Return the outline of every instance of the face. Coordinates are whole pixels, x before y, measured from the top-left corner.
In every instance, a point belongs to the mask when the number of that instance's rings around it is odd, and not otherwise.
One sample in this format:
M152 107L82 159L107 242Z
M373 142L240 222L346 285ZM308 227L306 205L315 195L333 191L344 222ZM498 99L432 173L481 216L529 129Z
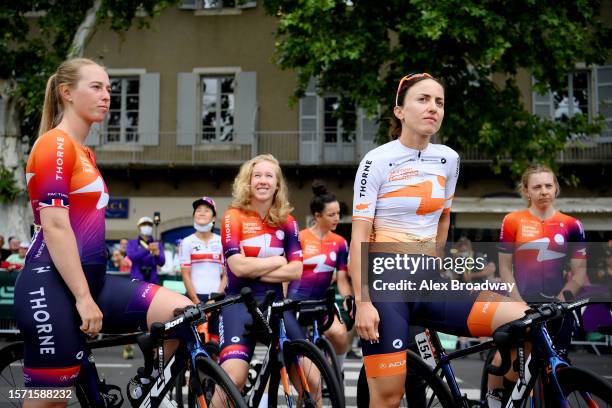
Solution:
M15 252L18 250L20 242L19 240L14 238L9 241L9 248L10 250Z
M112 260L115 262L120 262L122 260L122 256L120 251L116 250L114 250L112 256Z
M250 184L251 201L266 202L271 202L278 188L277 166L273 163L268 161L263 161L256 164L253 168Z
M440 84L431 79L426 79L416 83L406 92L402 106L396 106L394 109L394 114L402 123L402 128L406 128L413 133L420 135L430 136L436 133L440 129L444 115L444 90Z
M25 258L26 254L27 254L28 248L25 248L19 247L18 251L19 257L24 258Z
M202 204L197 207L194 214L194 222L200 225L205 225L209 223L214 220L213 211L209 206Z
M122 250L126 250L127 249L128 241L127 239L121 239L119 243L120 247Z
M556 187L553 175L548 172L533 173L529 178L527 187L524 191L525 197L527 197L530 203L530 206L534 206L543 209L545 209L554 204L556 193Z
M82 66L79 70L80 78L75 88L71 88L67 86L62 86L60 90L66 109L73 109L79 117L83 118L87 123L97 123L102 121L109 110L110 104L110 83L108 75L104 69L97 65L90 64Z
M338 202L334 201L326 205L322 213L316 213L315 218L316 222L321 228L326 229L333 231L335 230L339 222L340 218L340 206Z

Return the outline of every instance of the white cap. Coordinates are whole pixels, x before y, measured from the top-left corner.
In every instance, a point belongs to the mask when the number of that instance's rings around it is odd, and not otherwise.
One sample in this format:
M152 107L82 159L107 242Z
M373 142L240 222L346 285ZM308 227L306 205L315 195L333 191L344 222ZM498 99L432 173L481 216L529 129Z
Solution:
M148 223L152 225L154 224L152 219L150 217L146 216L144 216L139 219L137 223L137 226L140 226L141 224Z
M22 241L19 246L21 248L29 249L29 245L30 246L28 242L24 241Z

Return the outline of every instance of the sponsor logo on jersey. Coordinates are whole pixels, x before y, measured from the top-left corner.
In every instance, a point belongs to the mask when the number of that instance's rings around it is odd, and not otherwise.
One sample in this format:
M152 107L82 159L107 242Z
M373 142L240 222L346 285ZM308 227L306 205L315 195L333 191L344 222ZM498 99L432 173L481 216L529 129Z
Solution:
M366 160L364 164L364 167L361 174L360 185L360 197L364 197L365 195L367 184L367 180L370 170L372 164L372 160Z
M372 203L360 203L356 205L355 209L359 211L363 211L368 210L371 204Z

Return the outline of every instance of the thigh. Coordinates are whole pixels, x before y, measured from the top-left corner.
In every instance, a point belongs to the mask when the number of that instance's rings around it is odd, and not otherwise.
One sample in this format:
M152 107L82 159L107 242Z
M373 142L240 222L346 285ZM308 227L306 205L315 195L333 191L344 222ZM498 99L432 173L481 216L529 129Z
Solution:
M79 330L80 318L76 309L74 298L57 270L51 264L29 264L21 271L15 287L15 310L17 322L24 339L24 371L25 385L35 387L67 387L72 385L78 375L85 349L85 335Z
M379 377L386 377L400 375L405 375L406 367L406 351L408 343L410 311L407 303L401 302L378 302L373 304L379 313L380 321L378 329L380 338L378 342L364 342L362 347L365 367L368 378Z
M124 333L138 331L146 331L148 327L147 322L147 313L154 299L161 287L152 283L134 280L130 280L119 276L107 276L103 287L96 299L96 302L100 308L103 314L103 326L102 331L106 333Z
M302 327L298 321L295 314L292 312L288 311L284 312L283 316L287 337L291 340L306 339L304 331Z
M245 336L245 325L252 325L252 318L243 302L223 308L222 310L219 322L219 339L221 352L220 353L219 363L221 364L230 359L237 359L242 360L248 363L251 359L254 351L255 343L251 336Z

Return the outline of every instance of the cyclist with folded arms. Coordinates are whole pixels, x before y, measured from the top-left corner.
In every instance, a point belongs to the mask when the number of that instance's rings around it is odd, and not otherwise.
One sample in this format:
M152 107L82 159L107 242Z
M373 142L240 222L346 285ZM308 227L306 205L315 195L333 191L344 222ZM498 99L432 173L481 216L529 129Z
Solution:
M362 242L413 243L423 248L430 248L429 256L435 256L442 251L447 240L452 200L459 172L459 155L446 145L430 143L430 139L440 128L444 115L444 88L441 82L426 73L406 76L399 82L390 127L391 141L367 153L358 168L354 188L352 236L350 250L349 270L357 303L356 328L363 341L364 363L369 386L371 407L398 407L403 396L406 377L406 357L410 320L414 317L434 328L458 335L471 336L489 336L500 326L523 315L528 306L520 302L503 302L509 298L489 292L473 293L463 299L434 302L373 302L362 296Z

